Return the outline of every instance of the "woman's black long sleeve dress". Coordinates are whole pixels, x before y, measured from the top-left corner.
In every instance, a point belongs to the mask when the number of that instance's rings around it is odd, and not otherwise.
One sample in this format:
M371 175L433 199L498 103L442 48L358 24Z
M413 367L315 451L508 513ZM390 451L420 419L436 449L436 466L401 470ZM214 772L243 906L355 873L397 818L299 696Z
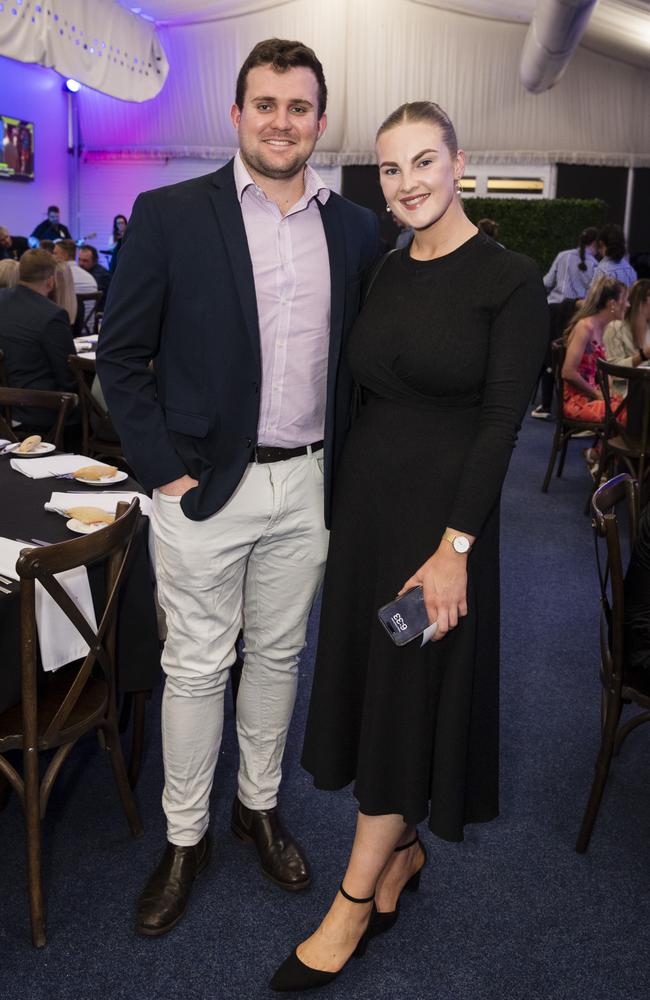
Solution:
M330 550L324 586L318 651L302 761L318 787L335 790L353 781L362 812L372 815L397 813L413 824L428 816L431 831L448 840L462 840L464 823L493 819L498 810L499 531L500 493L519 426L539 370L547 339L548 317L545 293L537 266L527 258L504 249L479 233L445 257L421 263L410 258L408 248L392 255L383 266L349 339L348 358L365 400L348 436L336 482ZM436 549L446 526L478 536L468 559L468 616L440 642L396 648L377 620L377 612Z

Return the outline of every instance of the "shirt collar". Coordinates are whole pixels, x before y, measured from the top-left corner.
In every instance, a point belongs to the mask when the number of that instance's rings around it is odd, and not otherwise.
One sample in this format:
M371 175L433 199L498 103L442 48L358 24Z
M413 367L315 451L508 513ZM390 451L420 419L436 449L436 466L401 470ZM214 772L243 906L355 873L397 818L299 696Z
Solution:
M304 179L304 199L306 204L315 196L323 206L330 196L331 191L312 167L308 163L305 168ZM259 190L257 185L249 173L241 157L240 151L236 152L234 159L234 178L238 200L241 203L245 190L251 186Z

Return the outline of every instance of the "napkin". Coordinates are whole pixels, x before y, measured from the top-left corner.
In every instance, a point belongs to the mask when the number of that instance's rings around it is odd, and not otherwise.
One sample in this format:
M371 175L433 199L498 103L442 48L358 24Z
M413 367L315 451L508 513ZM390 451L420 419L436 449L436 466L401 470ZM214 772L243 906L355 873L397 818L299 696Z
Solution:
M64 613L38 581L36 581L35 596L36 620L42 664L45 671L52 671L74 660L85 657L89 649L88 645ZM87 572L84 566L54 575L57 580L65 590L95 631L97 627L96 620ZM0 573L14 580L19 580L15 567L21 550L30 547L6 538L0 538Z
M37 479L46 478L56 475L66 474L88 465L106 464L86 456L64 454L39 458L22 459L16 458L10 459L10 464L13 469L30 478Z
M118 502L130 502L135 497L139 498L141 512L149 517L151 506L151 499L142 493L136 492L106 492L98 491L91 493L87 491L82 493L64 492L54 492L44 505L45 509L55 511L59 513L75 506L93 506L109 512L114 513Z

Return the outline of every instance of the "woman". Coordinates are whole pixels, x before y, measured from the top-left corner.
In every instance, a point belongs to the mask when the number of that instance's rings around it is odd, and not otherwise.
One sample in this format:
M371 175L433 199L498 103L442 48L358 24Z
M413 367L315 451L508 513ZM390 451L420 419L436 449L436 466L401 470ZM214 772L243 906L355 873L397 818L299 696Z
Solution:
M626 367L635 367L647 360L650 356L647 352L646 345L650 332L650 279L641 279L634 283L628 291L629 304L623 319L613 320L607 324L603 334L603 344L607 360ZM624 395L627 390L627 383L623 380L616 380L615 389Z
M0 288L12 288L17 285L19 278L19 262L10 258L0 261Z
M109 265L109 271L112 275L116 268L118 255L122 245L128 222L127 218L121 214L114 216L112 232L112 241L110 245L111 255Z
M50 298L59 306L65 310L68 316L71 328L74 330L78 306L72 275L72 274L66 262L57 263L54 275L54 286Z
M600 232L598 242L598 249L601 259L594 272L593 281L603 276L614 278L628 286L634 283L637 279L636 272L629 262L626 256L627 251L624 233L620 226L615 224L607 224Z
M549 342L546 355L540 376L542 403L533 409L531 416L540 419L551 419L551 409L553 397L554 383L551 361L551 342L560 338L576 307L576 301L585 297L591 283L597 262L595 255L598 241L598 230L594 227L589 227L581 232L577 248L561 251L555 258L543 281L548 294L547 298L550 314Z
M603 346L603 331L609 322L622 319L628 304L625 285L615 279L601 276L592 286L583 304L576 313L565 331L566 351L562 372L564 383L563 413L570 419L597 422L603 421L605 416L605 405L602 394L596 382L597 358L605 358L605 350ZM614 395L611 400L616 407L619 397Z
M498 538L499 496L517 431L544 352L548 320L543 285L532 261L498 246L466 219L457 190L465 164L450 119L435 103L419 102L401 106L380 126L377 141L381 186L390 210L415 230L412 244L384 259L350 338L348 357L364 401L348 437L338 476L317 661L302 762L320 788L336 789L354 780L360 807L351 856L340 889L318 930L299 945L272 979L275 990L305 989L329 983L355 951L363 951L368 934L386 930L395 922L401 890L416 888L426 856L415 826L428 816L432 832L450 841L462 840L464 823L493 819L497 815L498 701ZM438 623L435 642L394 647L376 619L379 606L421 583L430 620Z

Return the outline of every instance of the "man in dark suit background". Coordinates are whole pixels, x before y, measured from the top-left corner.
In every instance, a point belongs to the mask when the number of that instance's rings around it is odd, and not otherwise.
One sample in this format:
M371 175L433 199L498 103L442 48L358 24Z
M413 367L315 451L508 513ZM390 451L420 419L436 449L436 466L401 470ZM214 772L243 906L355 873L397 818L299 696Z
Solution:
M380 251L376 216L329 191L307 161L326 126L326 89L322 66L312 51L300 43L271 39L256 46L241 68L231 115L241 146L234 160L212 175L143 194L136 201L108 299L97 355L98 374L129 462L153 496L152 524L155 536L158 586L169 629L162 661L167 677L163 700L164 804L167 820L168 847L138 901L138 929L149 936L165 933L184 916L193 880L209 860L208 803L222 732L224 690L240 626L244 630L245 663L236 707L241 769L230 823L237 837L255 844L263 873L282 888L299 891L311 883L306 858L278 815L277 800L283 750L297 689L297 661L304 644L307 619L324 567L332 479L348 425L351 383L343 350L344 339L359 309L361 278Z
M4 352L4 362L9 386L16 388L50 390L77 391L74 375L67 363L68 356L76 352L67 313L48 298L53 288L56 261L47 251L36 249L26 251L19 261L19 283L13 288L0 290L0 347ZM31 425L48 426L52 423L52 411L30 410L24 413L16 409L12 412L15 418Z

